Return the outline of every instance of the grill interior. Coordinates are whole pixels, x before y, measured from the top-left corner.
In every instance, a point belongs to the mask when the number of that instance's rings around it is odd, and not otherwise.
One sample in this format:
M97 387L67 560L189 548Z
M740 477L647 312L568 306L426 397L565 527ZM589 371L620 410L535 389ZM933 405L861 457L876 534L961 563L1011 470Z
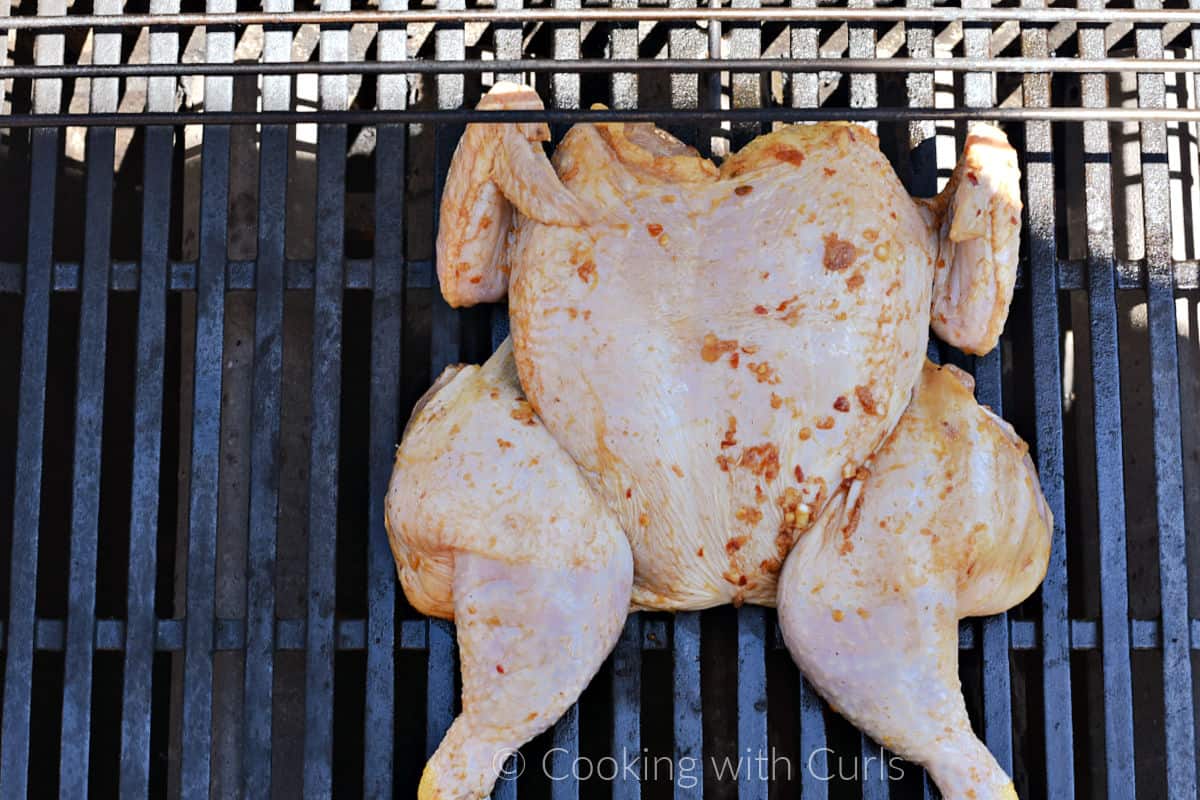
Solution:
M961 4L736 0L541 4L440 2L264 0L261 7L228 0L1 0L3 38L0 278L0 661L4 665L0 796L413 796L421 767L453 717L457 695L453 627L418 616L398 591L381 515L394 445L412 404L446 363L483 360L508 332L503 307L451 311L437 295L431 251L441 182L469 109L495 79L527 79L547 102L556 138L595 101L617 116L650 118L708 154L722 156L782 120L855 117L875 123L883 147L911 192L930 196L948 177L970 118L998 117L1021 155L1026 219L1017 296L1000 349L975 359L933 342L930 355L974 372L980 400L1000 410L1031 445L1057 525L1049 574L1041 590L1010 614L962 624L959 668L973 721L1024 797L1197 797L1197 668L1200 646L1200 270L1197 259L1200 12L1184 4L962 0ZM498 786L493 798L933 797L923 773L882 753L813 695L782 648L772 611L723 608L699 614L632 616L615 653L572 712L524 750L525 773Z

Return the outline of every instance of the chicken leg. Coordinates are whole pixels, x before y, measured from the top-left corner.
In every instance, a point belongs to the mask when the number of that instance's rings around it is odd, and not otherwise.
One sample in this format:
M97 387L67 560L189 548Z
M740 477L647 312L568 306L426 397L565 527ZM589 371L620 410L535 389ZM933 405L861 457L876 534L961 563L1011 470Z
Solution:
M405 592L418 611L456 621L462 672L462 710L424 770L418 800L474 800L488 795L509 753L550 726L574 702L615 645L629 608L633 562L627 541L611 514L596 501L573 463L552 439L521 395L510 345L505 343L483 367L451 367L417 407L398 454L386 510L388 528ZM452 493L443 490L449 484L460 488Z
M913 401L894 432L866 468L844 483L840 493L788 557L779 582L778 609L786 644L802 671L833 707L891 751L927 767L947 800L1015 798L1012 782L971 730L960 688L957 667L957 626L959 618L1002 612L1027 597L1044 577L1049 553L1050 517L1024 444L1006 424L973 401L969 377L953 368L926 364Z

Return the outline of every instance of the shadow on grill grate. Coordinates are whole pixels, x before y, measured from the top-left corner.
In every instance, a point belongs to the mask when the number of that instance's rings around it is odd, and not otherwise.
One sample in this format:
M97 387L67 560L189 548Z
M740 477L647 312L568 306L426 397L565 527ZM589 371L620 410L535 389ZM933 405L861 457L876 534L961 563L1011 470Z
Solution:
M555 20L489 19L522 3L437 3L449 20L433 26L404 0L368 4L330 0L302 25L274 15L275 24L153 26L130 16L119 27L33 27L69 12L65 0L14 1L1 100L13 126L0 134L7 235L0 236L0 655L5 671L0 795L129 796L412 796L422 764L455 712L453 629L423 620L398 592L380 515L393 449L411 406L447 362L483 360L508 332L502 307L451 312L436 294L432 256L436 201L463 118L436 115L472 106L494 79L525 77L554 109L654 110L656 121L709 155L723 156L778 120L820 109L877 118L881 146L914 194L932 195L947 178L970 115L1010 114L1006 129L1022 158L1027 226L1017 295L1000 350L977 360L937 344L930 351L975 373L979 394L1030 440L1059 529L1045 587L1006 617L963 623L960 671L972 720L1026 797L1195 797L1200 594L1200 501L1200 377L1196 75L1188 70L1200 40L1200 12L1134 19L1121 5L1079 0L1093 24L1067 18L1070 6L962 1L988 19L922 0L908 0L916 22L862 0L837 9L822 1L645 4L642 21L559 0ZM803 684L776 634L774 613L724 608L700 614L634 616L616 652L566 720L525 748L526 774L497 788L497 797L917 797L931 793L921 771L888 761ZM230 0L79 1L68 15L254 13ZM571 765L640 756L637 781L571 773ZM762 753L772 783L731 779ZM520 59L579 61L588 71L552 73ZM1042 121L1051 107L1076 118L1125 113L1114 121ZM756 58L789 59L784 69L728 70ZM267 14L317 10L288 0L263 0ZM696 59L696 71L655 66L664 59ZM305 65L297 75L268 74L267 63ZM84 127L115 113L160 115ZM32 128L30 115L83 115ZM705 768L684 772L678 759L691 756ZM617 72L592 60L626 61ZM314 72L346 61L342 74Z

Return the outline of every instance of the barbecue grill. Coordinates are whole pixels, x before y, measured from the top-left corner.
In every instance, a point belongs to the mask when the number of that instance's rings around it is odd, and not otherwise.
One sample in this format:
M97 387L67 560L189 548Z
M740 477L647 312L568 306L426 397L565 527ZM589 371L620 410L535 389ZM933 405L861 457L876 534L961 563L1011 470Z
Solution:
M3 232L0 236L0 660L3 664L0 796L414 796L420 769L455 714L457 673L453 626L419 617L399 593L381 516L394 447L412 404L447 363L483 360L508 332L503 307L452 311L438 296L431 251L438 199L453 148L475 102L495 79L523 79L537 87L549 109L488 118L549 120L557 136L580 118L651 120L717 157L781 122L848 118L870 123L910 191L931 196L948 176L970 119L999 119L1021 155L1026 222L1017 295L1000 349L972 359L934 341L930 356L972 370L980 399L1002 413L1030 443L1056 523L1049 571L1042 589L1012 613L961 625L960 670L973 722L1025 797L1196 797L1200 622L1200 362L1196 225L1200 218L1200 4L961 0L961 5L693 0L473 4L267 0L258 8L228 0L0 0ZM748 608L630 617L615 653L575 708L521 754L493 798L932 797L919 769L894 761L825 706L792 667L770 611Z

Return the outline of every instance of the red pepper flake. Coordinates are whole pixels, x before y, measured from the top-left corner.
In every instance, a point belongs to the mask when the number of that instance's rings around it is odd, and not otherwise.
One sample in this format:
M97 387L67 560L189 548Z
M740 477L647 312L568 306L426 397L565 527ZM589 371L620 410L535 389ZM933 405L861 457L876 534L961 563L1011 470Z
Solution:
M735 438L737 431L737 419L733 416L729 416L728 421L728 426L719 447L723 449L738 445Z
M739 185L733 190L737 196L744 196L749 194L753 191L753 187L750 185Z
M596 266L593 261L589 260L581 264L577 269L577 274L581 280L586 284L591 282L596 273Z
M735 516L738 521L747 523L751 525L757 524L762 518L762 512L755 508L749 506L745 506L737 510ZM744 537L739 537L735 540L730 540L734 550L739 549L744 542Z
M680 478L684 477L684 472L680 466L674 463L671 467L672 471Z
M754 307L754 313L758 315L767 315L770 311L764 306L760 304Z
M795 478L798 483L804 483L804 474L802 469L800 465L796 465L794 468L794 474Z
M727 554L731 555L739 550L748 540L749 536L738 536L728 540L725 546ZM754 509L747 508L742 510L758 513L761 518L761 513ZM739 519L741 519L740 512L739 513Z
M663 233L663 225L656 223L650 223L646 225L646 229L650 236L656 238Z
M857 248L849 241L840 239L836 233L823 236L824 246L823 265L829 271L842 271L850 267L854 262L857 256Z
M855 392L856 396L866 413L874 415L878 412L877 404L869 387L860 385L855 387Z
M738 343L736 340L720 340L712 332L705 334L701 351L701 357L705 362L712 363L718 360L724 353L737 351Z
M777 312L785 312L790 304L798 302L799 298L797 294L781 302L776 309Z
M697 556L703 558L704 556L704 549L702 546L696 551Z
M497 663L496 668L497 673L501 674L505 674L505 671L502 665L498 664Z
M834 409L840 412L845 413L850 410L850 404L848 400L845 396L838 396L835 400L833 404Z
M729 362L731 368L736 369L738 368L740 360L739 354L737 352L733 352L730 357Z
M977 186L979 183L978 179L976 175L973 171L967 171L966 175L968 179L973 186Z
M502 450L511 448L514 445L510 442L502 438L497 438L498 445Z
M826 167L823 169L825 176L830 177L836 174L836 169Z
M628 490L627 488L625 495L626 499L631 499L632 494L632 490L630 487Z
M779 458L778 449L775 444L769 442L761 445L744 448L737 465L745 468L754 474L762 477L769 481L773 480L779 474Z
M750 362L747 368L755 375L757 382L772 385L780 383L780 379L778 375L768 362L762 362L758 363Z
M470 284L479 284L482 280L482 276L474 276L469 279Z

